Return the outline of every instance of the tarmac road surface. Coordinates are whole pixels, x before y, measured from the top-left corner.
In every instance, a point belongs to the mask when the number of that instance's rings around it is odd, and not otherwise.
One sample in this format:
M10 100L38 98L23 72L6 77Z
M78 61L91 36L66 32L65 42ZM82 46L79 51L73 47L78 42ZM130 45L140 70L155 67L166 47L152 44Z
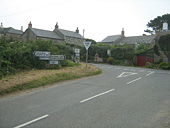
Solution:
M63 83L59 83L60 86L53 86L46 88L42 88L30 92L19 94L15 96L6 97L0 99L0 128L170 128L170 72L168 71L154 70L150 69L119 66L115 66L100 64L95 64L104 71L99 75L72 81L68 81Z

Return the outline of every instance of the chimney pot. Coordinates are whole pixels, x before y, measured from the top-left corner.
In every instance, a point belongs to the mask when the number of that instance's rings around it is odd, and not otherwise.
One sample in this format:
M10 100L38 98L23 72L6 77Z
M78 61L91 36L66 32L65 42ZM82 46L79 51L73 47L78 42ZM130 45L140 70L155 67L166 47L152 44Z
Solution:
M124 28L122 28L121 35L123 38L125 35L125 33Z
M3 23L1 21L1 26L0 27L3 28Z
M58 23L58 21L55 26L55 29L58 29L59 28Z
M23 31L23 26L21 26L21 31Z
M30 23L28 25L29 28L32 28L32 24L30 20Z
M79 33L79 30L77 26L76 33Z

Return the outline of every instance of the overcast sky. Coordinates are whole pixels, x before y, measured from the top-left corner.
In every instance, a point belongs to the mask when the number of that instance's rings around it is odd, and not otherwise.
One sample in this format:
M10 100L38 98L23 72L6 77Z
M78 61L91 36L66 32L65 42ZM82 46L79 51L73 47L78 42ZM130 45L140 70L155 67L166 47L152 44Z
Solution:
M170 0L0 0L0 22L2 22L4 27L11 27L19 29L23 26L24 30L28 27L28 23L31 21L34 28L49 30L54 30L54 27L57 21L60 27L58 28L75 31L78 26L81 34L83 33L83 29L85 29L85 38L91 38L97 41L100 41L107 36L112 35L116 35L121 33L121 29L124 28L125 30L125 36L131 36L142 35L147 27L145 26L150 20L156 18L154 17L160 16L164 14L170 13Z

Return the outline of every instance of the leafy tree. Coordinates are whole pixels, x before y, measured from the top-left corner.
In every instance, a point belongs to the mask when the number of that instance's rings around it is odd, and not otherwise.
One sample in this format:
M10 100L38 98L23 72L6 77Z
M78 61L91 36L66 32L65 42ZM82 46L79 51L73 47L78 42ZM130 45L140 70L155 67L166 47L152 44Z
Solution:
M135 50L136 55L137 54L142 53L150 49L149 44L148 44L143 43L139 44Z
M165 35L161 36L158 42L159 45L161 49L168 58L169 62L170 60L170 34Z
M157 31L161 30L164 22L167 22L169 24L168 29L170 29L170 14L165 14L161 16L159 16L157 17L152 20L151 19L149 23L148 21L147 27L152 29L147 29L143 31L150 33L151 34L152 34L156 31Z
M97 42L95 40L91 39L86 39L86 41L89 41L93 43L91 44L97 44Z

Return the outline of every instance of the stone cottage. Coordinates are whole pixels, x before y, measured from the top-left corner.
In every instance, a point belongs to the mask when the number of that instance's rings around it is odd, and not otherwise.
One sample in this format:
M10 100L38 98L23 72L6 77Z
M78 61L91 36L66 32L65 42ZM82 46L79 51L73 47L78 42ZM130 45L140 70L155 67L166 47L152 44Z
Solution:
M124 30L123 28L120 35L115 35L109 36L102 40L102 41L100 42L109 44L114 45L121 45L126 44L130 45L135 46L141 43L149 44L153 44L155 40L155 35L151 35L135 36L131 36L127 37L123 34L125 33Z
M83 43L85 40L83 36L79 34L79 31L78 26L75 32L73 31L72 31L61 29L59 27L57 22L55 26L54 32L62 38L63 38L66 43L69 43L77 45L83 45Z
M19 41L21 41L23 32L22 30L18 30L11 27L6 27L8 28L3 27L3 25L1 22L0 29L0 37L3 36L4 36L12 40Z
M77 45L83 45L84 40L85 41L84 37L79 34L79 32L78 27L75 32L73 31L66 30L60 29L59 30L58 23L55 25L55 29L52 31L40 29L34 28L32 28L32 23L30 22L28 26L28 29L24 32L22 36L23 40L24 41L28 41L40 39L47 40L51 40L55 42L60 43L64 42Z
M36 40L51 40L58 43L59 42L63 42L64 40L64 39L57 35L55 32L47 30L40 29L34 28L32 28L32 24L31 21L28 25L28 27L24 33L23 32L22 38L24 42L26 42Z

